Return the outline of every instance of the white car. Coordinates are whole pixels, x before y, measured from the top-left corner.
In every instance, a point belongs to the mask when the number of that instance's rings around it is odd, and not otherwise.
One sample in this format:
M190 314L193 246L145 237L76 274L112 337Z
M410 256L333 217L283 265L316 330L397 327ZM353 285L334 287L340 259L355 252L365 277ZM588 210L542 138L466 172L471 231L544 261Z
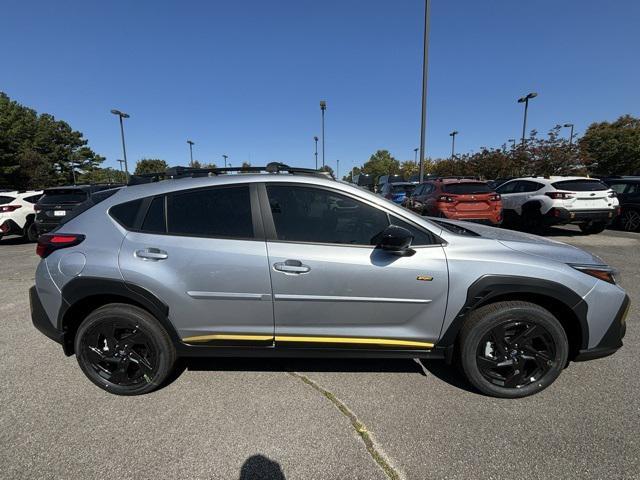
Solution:
M617 193L599 180L585 177L568 177L552 176L550 177L526 177L513 179L499 186L496 191L502 196L505 223L519 223L529 230L535 231L549 225L578 224L583 233L601 233L616 217L620 210Z
M42 195L42 191L9 191L0 193L0 237L7 235L18 235L22 236L28 241L36 241L37 237L34 222L36 212L34 207L36 203Z

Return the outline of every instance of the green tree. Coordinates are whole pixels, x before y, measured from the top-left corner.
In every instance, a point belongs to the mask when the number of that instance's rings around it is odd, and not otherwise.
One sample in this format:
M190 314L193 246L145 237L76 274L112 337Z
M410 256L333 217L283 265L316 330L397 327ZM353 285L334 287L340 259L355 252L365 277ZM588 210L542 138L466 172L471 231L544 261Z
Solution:
M107 168L97 168L78 175L77 179L77 183L81 184L84 183L126 183L125 175L124 172L109 167Z
M372 175L376 178L385 175L400 174L400 162L393 157L388 150L377 150L362 167L362 172L368 174Z
M155 173L164 172L168 167L167 162L161 159L140 159L136 164L136 166L134 174L137 175L151 173Z
M98 168L105 158L94 153L87 145L87 141L80 132L73 130L66 122L55 119L52 115L46 114L39 115L33 110L13 101L5 94L0 91L0 186L18 188L39 188L70 183L73 177L73 169L87 171Z
M579 147L586 164L593 173L599 173L605 175L627 175L640 174L640 119L625 114L613 122L603 122L591 124L579 142Z

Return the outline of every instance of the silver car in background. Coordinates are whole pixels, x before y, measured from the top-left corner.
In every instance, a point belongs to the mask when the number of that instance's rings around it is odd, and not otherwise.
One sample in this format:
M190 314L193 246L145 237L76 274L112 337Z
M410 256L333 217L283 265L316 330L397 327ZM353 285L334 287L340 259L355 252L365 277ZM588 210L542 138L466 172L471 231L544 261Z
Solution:
M61 344L67 355L75 354L84 373L93 383L114 394L133 395L152 391L166 381L178 357L198 356L277 357L393 357L439 359L458 363L471 384L485 394L510 398L528 396L550 385L570 361L591 359L613 354L622 344L629 298L616 283L613 271L600 259L575 247L539 237L470 223L423 218L364 189L331 179L315 171L272 164L265 168L253 167L237 174L226 169L173 171L166 180L107 191L53 232L40 238L37 253L42 257L30 295L33 322L40 331Z

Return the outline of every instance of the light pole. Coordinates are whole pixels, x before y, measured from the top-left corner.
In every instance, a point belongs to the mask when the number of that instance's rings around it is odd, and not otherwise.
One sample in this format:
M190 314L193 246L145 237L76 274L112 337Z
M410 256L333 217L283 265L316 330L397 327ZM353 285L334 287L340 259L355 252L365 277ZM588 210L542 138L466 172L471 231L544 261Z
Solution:
M322 149L322 166L324 169L325 163L325 130L324 121L326 106L326 101L322 100L320 102L321 115L322 119L321 124Z
M72 161L71 164L72 173L73 181L73 185L76 185L75 165L75 161Z
M127 159L126 152L124 132L123 123L123 118L128 118L131 116L128 114L120 111L116 109L111 109L111 113L118 116L119 118L121 132L121 136L123 152L125 171L125 180L128 181L129 176Z
M416 148L412 151L414 151L414 163L416 166L418 165L417 158L418 153L419 149L420 148Z
M509 142L512 142L512 148L515 149L516 141L515 139L508 139Z
M571 151L572 145L573 136L574 128L574 124L572 123L565 123L563 126L563 127L568 128L570 128L569 148Z
M452 142L451 159L454 159L455 155L455 136L460 133L459 132L455 130L449 134L452 138Z
M314 136L315 146L315 168L317 171L318 167L318 140L319 140L317 136Z
M528 106L529 100L536 97L538 93L532 92L525 96L518 99L518 103L525 103L524 116L523 122L522 139L522 147L524 147L525 141L526 128L527 116Z
M193 141L189 140L187 140L188 145L189 143L190 155L190 167L194 168L192 167L194 166L193 159L193 155L192 148L195 143Z
M427 88L428 66L429 29L430 27L430 0L425 0L425 15L424 26L423 49L423 67L422 90L421 128L420 139L420 161L419 178L421 184L424 179L425 144L426 130L426 102Z
M117 162L119 162L120 168L120 172L124 174L123 168L124 160L120 159L118 159Z
M224 154L222 156L224 160L224 164L225 168L227 167L227 163L228 155Z
M340 180L338 179L340 178L339 176L339 166L340 160L338 159L335 161L337 162L336 175L336 179Z

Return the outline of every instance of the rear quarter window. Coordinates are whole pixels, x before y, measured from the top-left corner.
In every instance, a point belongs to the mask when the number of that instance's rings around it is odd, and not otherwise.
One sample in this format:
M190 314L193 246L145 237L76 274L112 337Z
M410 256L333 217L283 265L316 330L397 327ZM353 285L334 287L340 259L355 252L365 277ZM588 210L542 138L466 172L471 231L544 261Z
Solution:
M134 227L138 213L142 205L143 199L137 199L114 206L110 208L109 213L116 221L126 228L130 229Z
M568 180L555 182L551 185L555 188L559 190L565 190L578 192L591 191L598 191L607 190L610 188L603 183L597 180L581 179L583 180Z
M5 196L0 196L0 205L8 204L14 200L15 200L15 197Z

